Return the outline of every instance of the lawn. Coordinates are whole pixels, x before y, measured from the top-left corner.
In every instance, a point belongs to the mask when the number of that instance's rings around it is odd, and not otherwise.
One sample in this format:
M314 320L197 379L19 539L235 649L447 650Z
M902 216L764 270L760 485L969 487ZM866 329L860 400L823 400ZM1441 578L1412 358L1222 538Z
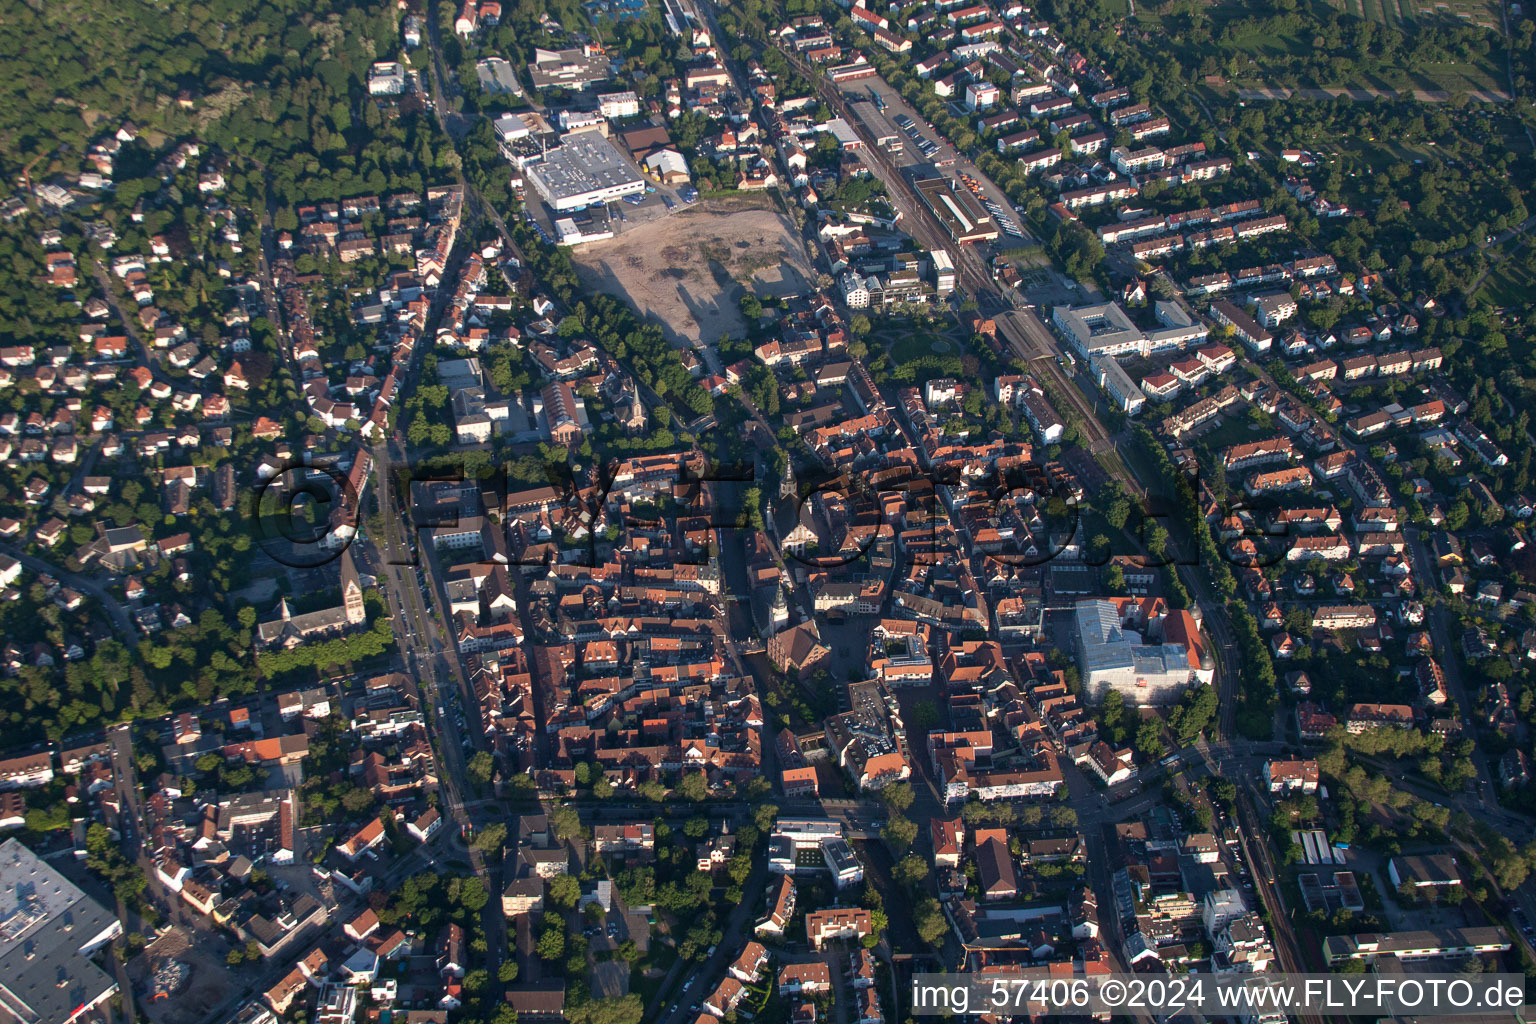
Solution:
M955 354L962 352L963 348L955 342L934 331L914 329L898 331L885 330L876 333L875 337L879 342L889 345L894 365L899 366L925 356Z
M1228 49L1254 57L1303 56L1311 49L1310 39L1304 39L1302 33L1305 29L1284 33L1265 32L1256 27L1234 34Z
M1502 258L1492 266L1479 292L1479 296L1500 307L1521 305L1529 301L1531 296L1536 290L1536 272L1523 257L1524 253L1517 251Z
M1248 443L1269 437L1278 432L1275 428L1261 429L1254 429L1252 420L1246 415L1225 415L1218 426L1201 435L1194 444L1197 449L1204 449L1216 453L1232 445Z
M1391 140L1334 135L1325 140L1308 146L1321 157L1331 156L1337 159L1342 173L1347 177L1351 174L1372 174L1385 171L1399 161L1411 164L1416 160L1422 160L1427 164L1439 164L1442 159L1435 147L1413 147Z
M631 990L639 994L645 1005L649 1005L656 996L667 971L678 956L675 947L655 942L654 937L647 957L635 965L631 977ZM645 977L645 968L652 968L660 972L653 978Z
M1507 83L1503 82L1499 69L1494 64L1451 63L1433 64L1417 76L1422 88L1449 92L1492 91L1503 93L1507 91Z

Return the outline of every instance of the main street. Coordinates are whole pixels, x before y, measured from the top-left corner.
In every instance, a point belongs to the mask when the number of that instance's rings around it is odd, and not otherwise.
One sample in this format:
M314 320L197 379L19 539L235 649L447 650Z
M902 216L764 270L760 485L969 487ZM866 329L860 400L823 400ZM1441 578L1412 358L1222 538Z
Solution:
M373 448L377 496L385 536L374 539L381 585L397 630L396 638L405 667L418 686L427 720L435 725L434 737L443 810L459 835L467 835L476 828L468 798L472 792L465 755L466 739L459 731L455 708L474 715L477 726L479 711L466 682L453 637L447 632L447 617L428 609L423 592L436 596L437 588L424 550L419 566L403 530L414 527L410 493L394 495L391 469L407 464L391 457L396 450L390 443L380 443ZM505 919L500 910L500 871L491 869L482 852L470 844L468 854L472 870L485 884L490 897L483 914L488 969L493 977L508 948ZM484 743L484 732L476 728L477 739ZM424 537L423 548L432 542Z

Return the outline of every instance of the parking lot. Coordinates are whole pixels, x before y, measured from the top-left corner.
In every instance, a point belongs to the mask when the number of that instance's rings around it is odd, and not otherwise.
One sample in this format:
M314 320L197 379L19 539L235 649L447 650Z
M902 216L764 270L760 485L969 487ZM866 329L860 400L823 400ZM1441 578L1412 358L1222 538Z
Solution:
M903 170L929 165L939 168L953 167L958 159L953 147L943 141L899 93L882 79L877 77L841 83L840 89L848 98L855 113L864 115L865 127L876 139L895 131L900 148L884 147L893 165Z

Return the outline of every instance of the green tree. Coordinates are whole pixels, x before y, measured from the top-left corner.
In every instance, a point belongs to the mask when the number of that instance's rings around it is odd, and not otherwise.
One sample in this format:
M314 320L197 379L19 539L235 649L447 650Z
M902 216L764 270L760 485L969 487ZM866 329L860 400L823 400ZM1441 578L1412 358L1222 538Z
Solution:
M501 822L492 822L479 831L472 841L473 848L490 856L499 856L506 841L507 833L507 826Z
M915 797L912 785L907 780L888 785L881 790L880 795L889 810L898 814L905 813L913 804Z
M942 942L947 930L947 923L937 900L931 897L924 897L918 901L913 914L914 925L921 940L930 946L938 947Z
M899 814L893 814L882 830L882 837L894 852L901 853L910 849L918 834L918 826L913 822Z
M1161 736L1161 725L1155 718L1142 723L1137 731L1134 743L1136 751L1144 758L1154 760L1163 756L1167 750Z
M928 865L924 858L915 853L909 853L894 865L892 874L894 879L901 884L914 887L927 877L929 870Z
M565 954L566 940L564 929L558 920L550 920L546 924L536 944L536 952L542 960L553 962L557 961Z
M693 802L704 801L708 796L708 782L702 771L685 772L676 787L676 792L679 797Z
M568 874L560 874L549 881L549 893L551 901L558 909L567 910L574 908L578 903L580 896L580 883L576 877Z
M549 823L557 838L562 841L572 841L582 838L585 833L578 813L575 808L568 805L562 805L554 808L549 815Z

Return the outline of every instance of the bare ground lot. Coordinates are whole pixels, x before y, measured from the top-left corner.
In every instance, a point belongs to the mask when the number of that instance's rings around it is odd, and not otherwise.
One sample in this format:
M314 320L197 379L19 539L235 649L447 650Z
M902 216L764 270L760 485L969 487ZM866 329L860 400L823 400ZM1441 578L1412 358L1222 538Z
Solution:
M713 344L724 334L743 335L746 328L737 304L749 285L758 295L792 295L807 292L815 278L793 223L763 196L702 201L655 221L627 229L615 238L580 247L573 254L583 286L627 299L641 314L662 324L677 345Z
M229 997L231 980L222 959L209 950L198 946L182 928L176 927L152 943L128 965L129 976L139 988L134 1004L155 1024L194 1024L205 1019ZM155 1000L148 999L144 989L156 964L163 959L184 961L192 968L184 986L167 999Z

